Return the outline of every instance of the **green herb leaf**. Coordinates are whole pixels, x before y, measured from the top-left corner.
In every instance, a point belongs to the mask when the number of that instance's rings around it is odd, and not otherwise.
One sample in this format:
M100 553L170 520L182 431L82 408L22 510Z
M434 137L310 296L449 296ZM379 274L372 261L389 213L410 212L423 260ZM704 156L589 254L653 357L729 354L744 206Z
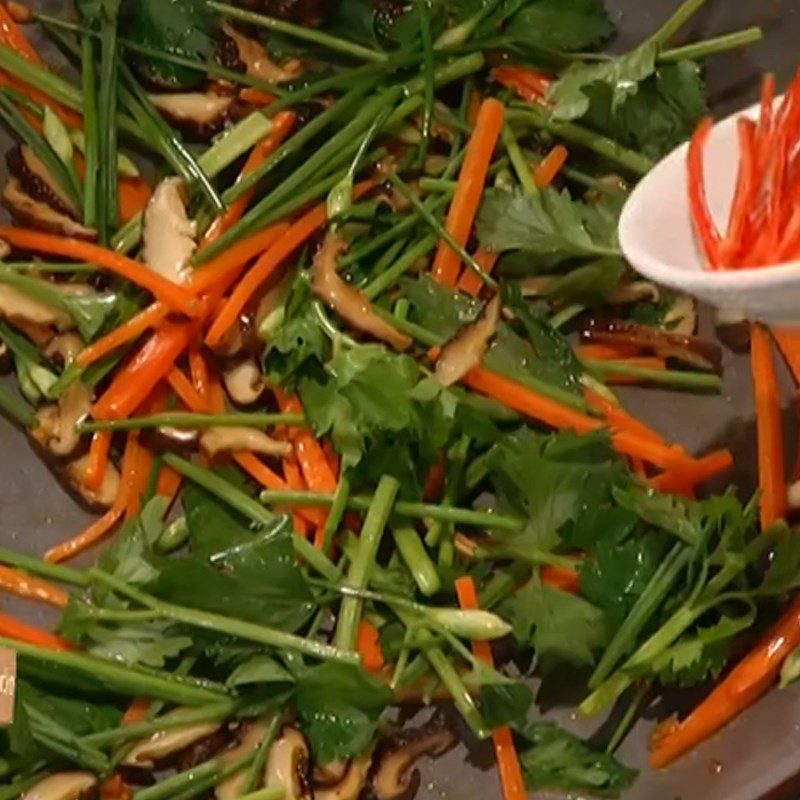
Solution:
M380 716L391 702L393 695L390 689L358 668L345 665L328 663L304 669L297 675L296 698L297 711L316 757L322 765L360 755L373 740Z
M425 273L415 279L405 278L400 281L401 287L411 306L411 321L445 339L450 339L464 326L476 321L481 311L481 304L475 299L459 292L453 291L434 280L429 274Z
M568 68L551 88L548 97L549 101L554 104L553 117L559 120L573 120L581 118L589 111L591 98L585 89L601 84L609 88L611 95L611 107L614 112L630 97L636 94L640 84L655 72L658 50L657 45L649 42L624 55L604 61L587 63L576 62Z
M585 792L601 797L618 797L635 779L637 772L626 767L611 755L596 751L583 741L552 723L531 723L519 733L531 746L521 751L521 761L530 790L551 790L580 793Z

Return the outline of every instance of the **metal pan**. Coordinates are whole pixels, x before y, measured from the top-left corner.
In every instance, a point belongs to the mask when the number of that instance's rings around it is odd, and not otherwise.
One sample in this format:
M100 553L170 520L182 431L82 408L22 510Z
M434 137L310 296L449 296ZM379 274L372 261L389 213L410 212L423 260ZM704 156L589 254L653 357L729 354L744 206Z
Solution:
M643 771L625 800L796 800L800 795L800 781L793 778L800 769L800 686L773 692L719 735L669 770L653 774L646 765L646 740L658 709L650 709L619 752L623 760ZM755 100L760 76L765 71L774 71L782 81L790 77L800 58L800 0L710 0L686 35L698 38L761 23L767 32L764 43L748 51L713 58L708 70L712 107L719 116ZM721 444L731 447L738 459L734 479L743 491L751 491L754 483L754 456L752 395L747 360L730 354L726 355L724 392L719 396L680 395L648 389L629 391L626 403L661 432L697 451ZM88 517L61 488L18 431L0 418L0 544L36 554L84 526ZM499 800L501 796L490 747L467 740L466 744L424 771L419 797L425 800ZM678 0L609 0L608 4L622 32L617 45L622 48L641 42L674 8ZM573 719L571 713L556 709L549 715L579 732L591 735L596 728ZM32 0L30 5L60 14L72 6L70 0ZM786 379L786 421L789 440L796 441L790 406L792 392ZM0 609L11 609L11 601L0 594ZM5 150L9 138L0 130L0 152ZM52 51L42 42L42 51L48 58Z

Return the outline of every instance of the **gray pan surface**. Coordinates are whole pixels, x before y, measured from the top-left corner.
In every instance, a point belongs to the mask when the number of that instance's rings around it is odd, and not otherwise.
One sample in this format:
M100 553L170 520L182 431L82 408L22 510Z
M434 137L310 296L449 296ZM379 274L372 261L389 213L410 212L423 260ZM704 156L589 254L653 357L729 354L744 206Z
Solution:
M639 779L626 796L626 800L790 800L800 798L800 714L800 684L783 692L776 690L711 741L667 771L655 775L646 767L646 739L658 709L651 708L625 743L620 754L627 763L643 770ZM708 69L712 107L719 116L753 101L757 95L759 77L763 71L774 71L782 81L789 78L800 59L800 0L711 0L686 34L697 39L757 23L765 26L766 40L756 48L714 58ZM631 409L663 433L698 452L721 444L732 448L738 459L734 480L745 492L751 490L754 482L754 456L752 395L747 360L727 353L723 393L719 396L691 396L646 389L630 391L625 399ZM60 487L17 430L0 417L0 545L38 554L84 526L89 518ZM501 800L491 748L469 742L441 760L424 768L419 796L423 800ZM639 43L677 6L679 0L607 0L621 29L619 48ZM555 709L550 716L582 733L591 735L597 727L574 720L569 713ZM13 610L41 622L48 621L44 612L16 605L0 594L0 610ZM786 385L785 420L789 441L796 441L791 387L783 375ZM30 5L62 14L72 4L66 0L30 0ZM0 152L5 152L9 137L0 129ZM52 50L43 43L42 51L47 56Z

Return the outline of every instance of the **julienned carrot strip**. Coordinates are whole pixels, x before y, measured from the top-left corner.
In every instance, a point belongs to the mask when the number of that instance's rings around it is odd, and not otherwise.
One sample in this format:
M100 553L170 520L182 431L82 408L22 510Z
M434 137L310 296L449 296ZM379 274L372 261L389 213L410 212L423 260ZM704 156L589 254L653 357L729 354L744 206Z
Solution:
M149 201L152 194L152 189L141 177L118 176L118 196L120 220L123 225L143 211ZM76 152L74 158L76 167L79 177L83 180L85 176L85 159L80 152Z
M80 352L76 359L79 366L84 368L138 337L147 330L160 324L169 315L169 308L164 304L157 301Z
M89 451L89 457L86 472L84 478L84 483L87 488L91 490L95 490L99 488L103 481L108 463L109 452L112 436L111 432L102 431L98 431L93 434Z
M426 477L423 493L423 499L427 502L435 502L440 499L444 490L447 468L446 454L442 453L438 461L431 466Z
M0 227L0 237L16 248L56 255L98 265L138 285L147 290L173 310L192 315L196 311L197 300L188 289L164 278L145 265L100 246L76 239L48 234L37 231L13 227Z
M135 698L130 704L123 717L122 722L123 725L132 725L144 720L150 707L150 700L143 698Z
M269 135L254 146L244 166L237 182L253 172L261 166L270 154L274 152L289 133L296 122L296 113L289 111L277 113L273 120L273 127ZM225 212L214 221L204 236L201 247L209 245L215 241L242 217L254 195L255 186L232 203Z
M324 439L321 444L324 454L329 466L330 470L334 478L338 483L340 466L340 460L332 441L329 439Z
M658 727L651 740L650 764L655 768L663 768L713 735L757 700L773 685L787 656L800 645L800 595L798 595L774 627L746 657L717 685L703 702L683 721L672 718Z
M210 388L208 367L201 351L199 342L195 342L190 346L189 353L189 365L192 384L199 397L203 399L204 403L208 408Z
M559 144L553 147L537 167L534 172L534 181L536 185L541 188L551 185L566 162L569 156L569 151L563 145Z
M468 144L453 198L448 211L445 228L457 243L463 246L467 244L481 200L488 171L496 145L504 124L505 110L504 105L494 98L488 98L481 104L475 126ZM446 242L440 241L432 268L433 276L438 282L451 287L456 285L460 267L460 258Z
M268 93L253 87L244 87L239 93L239 100L258 107L269 105L274 102L274 96Z
M110 386L93 407L93 416L97 419L110 419L128 416L145 401L157 384L169 373L178 357L187 347L193 336L193 324L167 322L154 332L140 350L130 361L117 372Z
M688 182L691 213L697 235L709 265L713 270L720 267L720 248L721 240L708 207L705 186L704 163L703 158L704 148L713 126L711 118L705 118L697 128L691 140L688 159Z
M666 472L653 478L649 482L652 487L661 492L667 493L682 494L698 485L726 472L732 467L734 462L732 454L729 450L718 450L695 460L693 466L682 466L680 469Z
M477 297L484 285L482 280L475 271L465 267L458 282L458 289L474 297ZM493 253L479 248L474 255L475 260L478 264L487 274L491 274L499 258L499 253Z
M362 664L365 670L372 673L379 673L383 670L385 663L384 656L380 640L380 634L376 626L366 619L362 619L359 624L356 648L362 659Z
M621 344L617 345L588 343L575 346L576 355L580 358L587 360L621 360L636 357L641 353L637 346Z
M757 188L758 155L756 151L756 125L751 120L741 119L737 122L740 152L739 173L726 236L721 245L720 258L722 265L728 266L739 256L747 229L748 218L755 201L754 194Z
M282 459L284 479L289 488L296 491L301 491L307 489L306 485L299 468L293 456L289 456ZM301 536L307 537L310 532L310 526L305 518L295 509L293 516L294 529Z
M65 639L52 633L27 624L7 614L0 612L0 636L50 649L63 651L76 649L72 643Z
M618 432L627 431L660 444L666 444L662 436L648 427L642 422L631 415L619 405L612 402L596 392L586 389L584 393L590 408L601 415L612 429Z
M0 43L17 53L31 63L42 66L43 62L37 51L29 41L7 8L4 3L0 3Z
M0 590L8 592L20 597L45 603L58 608L64 608L69 600L69 594L58 586L50 582L29 575L23 571L0 565Z
M800 332L790 328L773 328L772 333L776 340L780 349L783 359L790 370L797 386L800 387Z
M474 390L486 395L519 412L559 430L570 429L583 435L603 428L603 422L554 401L524 386L479 366L469 372L464 382ZM662 468L679 467L683 464L693 464L692 460L681 447L666 445L651 437L642 436L630 430L615 430L612 426L611 439L615 450L622 455L637 457Z
M770 333L762 326L754 322L751 326L751 366L755 396L761 517L762 530L785 517L787 497L781 416L780 394L776 375Z
M516 66L502 66L494 68L491 72L492 79L505 87L514 90L520 98L530 103L540 103L546 99L552 81L548 75L538 70L526 67Z
M170 386L181 401L190 409L196 412L208 411L207 401L195 388L192 383L178 367L173 367L166 376Z
M109 776L101 783L100 790L100 795L103 800L131 800L133 793L124 780L121 774L117 772Z
M257 482L265 488L284 492L290 488L286 482L253 453L234 453L233 458L237 464ZM305 517L310 522L315 525L324 524L326 516L324 510L319 508L293 507L297 512Z
M264 253L239 282L209 330L205 340L207 345L212 346L217 345L226 332L236 321L243 308L258 289L282 264L284 260L309 239L328 220L325 203L316 206L302 216ZM359 197L374 187L375 181L369 180L354 186L354 197Z
M137 456L132 473L128 478L129 485L127 491L125 518L128 522L137 516L141 508L142 500L148 481L154 460L154 454L138 441Z
M540 578L544 584L575 595L579 592L580 584L579 573L574 569L545 565L540 568Z
M493 740L504 800L527 800L528 794L511 731L508 726L501 726L493 731ZM479 603L475 584L471 576L465 576L454 582L460 606L465 610L479 610ZM475 658L492 667L494 663L491 647L488 642L473 642L472 647Z

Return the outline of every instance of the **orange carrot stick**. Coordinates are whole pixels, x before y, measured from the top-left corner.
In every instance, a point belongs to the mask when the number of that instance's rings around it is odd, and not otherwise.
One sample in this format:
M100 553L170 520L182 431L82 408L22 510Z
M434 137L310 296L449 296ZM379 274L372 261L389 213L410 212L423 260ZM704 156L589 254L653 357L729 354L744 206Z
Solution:
M150 700L143 698L135 698L130 704L123 717L122 722L123 725L131 725L140 722L146 718L150 705Z
M93 416L97 419L108 419L125 417L129 415L144 402L158 383L169 373L178 357L186 348L191 340L193 327L191 324L167 322L155 332L132 359L117 372L110 386L93 407Z
M653 768L663 768L713 735L757 700L773 685L787 656L800 645L800 594L792 602L781 618L767 635L712 691L704 701L683 721L671 718L657 728L651 741L650 762Z
M384 656L380 640L380 633L373 623L366 619L362 619L358 627L356 650L361 655L363 668L370 673L379 673L383 670L385 663Z
M579 583L579 573L574 569L549 565L545 565L540 568L540 578L544 584L572 594L578 594L580 586Z
M638 356L640 351L636 346L619 344L612 345L606 344L590 344L576 345L575 350L576 354L579 358L589 360L620 360Z
M69 600L69 594L58 586L50 582L29 575L23 571L0 565L0 589L26 599L34 600L48 604L58 608L64 608Z
M657 490L666 493L684 493L684 489L703 483L729 470L733 465L733 456L729 450L718 450L696 460L691 468L687 469L683 467L679 470L669 471L650 479L650 485Z
M552 80L547 74L535 69L518 66L506 65L494 68L491 72L492 79L505 87L514 90L520 98L530 103L540 103L546 99Z
M95 490L99 488L103 481L108 463L110 445L112 438L111 432L98 431L93 434L89 452L89 457L86 471L84 479L84 484L88 489Z
M156 485L156 492L159 496L171 498L176 497L181 486L183 477L168 465L163 464L159 473Z
M478 296L484 284L483 281L474 270L468 268L464 269L458 282L458 289L474 297ZM475 260L478 264L487 274L491 274L499 258L499 254L480 249L474 255Z
M238 179L237 183L260 167L266 161L267 157L277 149L292 129L296 121L296 114L291 111L285 111L277 114L272 121L273 127L269 135L254 146L246 162ZM252 199L255 192L255 186L234 201L223 214L214 221L204 236L201 248L212 243L233 226L243 215Z
M137 457L133 466L132 474L127 477L128 485L126 501L125 520L129 521L137 516L140 511L142 501L154 460L154 454L147 448L137 441Z
M293 456L282 458L284 479L289 488L294 491L302 491L308 488L306 485L299 468ZM296 510L293 514L293 522L295 531L301 536L308 537L311 527L306 519L299 513Z
M504 800L527 800L528 794L511 731L507 725L493 730L493 739L496 759L500 776ZM479 610L477 590L473 579L469 576L463 576L454 582L460 606L466 610ZM473 642L472 647L475 658L492 667L494 663L491 647L488 642Z
M453 198L448 211L445 229L461 247L467 244L481 200L488 171L494 151L504 123L505 111L503 104L493 98L487 98L481 105L473 132L469 140ZM433 278L446 286L455 286L459 275L460 257L442 240L437 250L432 269Z
M7 614L0 612L0 636L53 650L63 651L76 649L74 645L66 639L44 630L29 625Z
M171 309L189 314L196 312L197 300L188 289L164 278L145 265L100 246L76 239L48 234L37 231L13 227L0 227L0 237L13 246L22 249L51 254L95 264L136 284L149 291Z
M212 347L217 344L236 321L243 308L258 289L282 264L284 260L311 237L327 220L326 204L322 203L314 207L294 223L283 236L266 251L240 281L209 330L206 337L206 344ZM358 184L354 189L354 197L359 197L374 186L374 181L369 180Z
M193 411L201 413L208 410L206 399L196 390L192 383L179 368L173 367L167 375L167 380L170 386L178 397L187 407Z
M555 145L537 167L534 172L534 181L536 185L541 188L551 185L566 162L569 156L569 151L562 144Z
M761 523L763 530L785 516L787 499L780 396L773 357L770 333L762 326L755 323L751 325L751 366L755 397L758 450L759 481L761 508Z
M168 316L169 310L167 306L160 302L155 302L118 327L111 331L93 344L81 351L76 359L79 366L83 368L93 363L138 337L147 330L156 326Z

